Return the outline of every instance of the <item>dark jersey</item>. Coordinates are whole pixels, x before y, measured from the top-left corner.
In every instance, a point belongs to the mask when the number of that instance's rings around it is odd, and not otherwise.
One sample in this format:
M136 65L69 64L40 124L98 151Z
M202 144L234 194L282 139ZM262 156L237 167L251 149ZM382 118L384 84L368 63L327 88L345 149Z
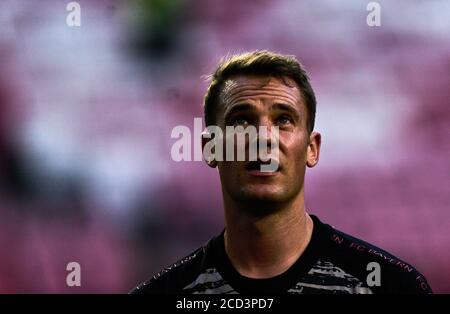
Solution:
M163 270L152 278L134 289L131 293L207 294L234 294L238 293L257 294L359 294L386 293L432 293L431 289L424 276L413 267L407 263L379 248L335 229L329 225L323 223L315 216L311 214L314 224L311 240L301 257L284 273L268 279L252 279L240 275L229 260L224 247L224 232L213 238L209 242L181 260Z

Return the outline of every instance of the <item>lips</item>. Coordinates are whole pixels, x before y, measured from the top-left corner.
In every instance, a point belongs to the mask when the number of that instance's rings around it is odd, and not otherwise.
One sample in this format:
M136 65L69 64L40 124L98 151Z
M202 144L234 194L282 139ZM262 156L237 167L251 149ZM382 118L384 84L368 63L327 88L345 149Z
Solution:
M246 163L245 168L248 171L254 172L256 171L261 172L262 166L263 165L269 165L275 162L275 160L271 159L267 161L256 160L258 161L250 161ZM279 172L281 167L281 166L278 161L278 168L274 171L272 172Z

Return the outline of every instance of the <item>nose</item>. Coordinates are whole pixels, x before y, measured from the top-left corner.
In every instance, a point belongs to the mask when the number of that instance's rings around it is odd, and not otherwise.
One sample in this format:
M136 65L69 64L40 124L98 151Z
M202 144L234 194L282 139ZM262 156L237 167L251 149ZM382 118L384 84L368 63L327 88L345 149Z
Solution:
M263 116L259 119L257 127L258 131L258 140L263 141L270 147L272 143L272 141L277 140L279 140L274 138L276 132L277 126L274 126L270 119L266 116Z
M257 130L257 134L256 138L253 138L253 141L257 141L256 145L251 147L258 147L258 159L265 160L270 159L272 155L278 151L279 135L278 126L275 126L267 116L261 116L258 120L258 122L256 126Z

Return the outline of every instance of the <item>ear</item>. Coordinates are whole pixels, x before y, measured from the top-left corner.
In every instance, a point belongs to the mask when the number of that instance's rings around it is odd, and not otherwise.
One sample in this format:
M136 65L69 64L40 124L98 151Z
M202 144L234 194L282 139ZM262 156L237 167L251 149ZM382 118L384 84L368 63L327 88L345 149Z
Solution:
M205 154L205 147L207 143L213 140L212 136L211 135L208 131L205 131L201 133L202 153L203 158L209 167L213 168L217 167L217 162L214 158L214 156L209 155L209 152L206 157ZM214 146L213 149L214 151Z
M309 138L309 142L307 150L306 162L307 166L311 168L315 166L318 163L319 159L321 143L321 134L318 132L312 132Z

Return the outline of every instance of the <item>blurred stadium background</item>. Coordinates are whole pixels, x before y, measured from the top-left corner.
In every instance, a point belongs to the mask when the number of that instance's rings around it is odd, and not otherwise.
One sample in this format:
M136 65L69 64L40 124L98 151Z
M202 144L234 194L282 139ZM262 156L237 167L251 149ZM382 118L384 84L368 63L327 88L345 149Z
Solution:
M69 27L66 23L68 1L1 1L0 9L0 293L33 293L126 292L164 267L198 247L223 229L223 218L218 173L200 162L173 162L170 155L172 127L183 124L193 128L193 118L202 116L202 97L208 84L200 76L210 73L222 55L262 48L297 56L310 72L318 100L317 129L324 135L320 165L307 173L306 196L309 211L342 230L380 246L415 265L428 279L435 292L450 293L450 140L450 18L450 2L446 0L410 1L381 1L381 27L369 27L366 23L368 1L271 1L205 0L77 1L81 7L81 27ZM73 261L80 263L82 287L69 288L66 284L66 264Z

